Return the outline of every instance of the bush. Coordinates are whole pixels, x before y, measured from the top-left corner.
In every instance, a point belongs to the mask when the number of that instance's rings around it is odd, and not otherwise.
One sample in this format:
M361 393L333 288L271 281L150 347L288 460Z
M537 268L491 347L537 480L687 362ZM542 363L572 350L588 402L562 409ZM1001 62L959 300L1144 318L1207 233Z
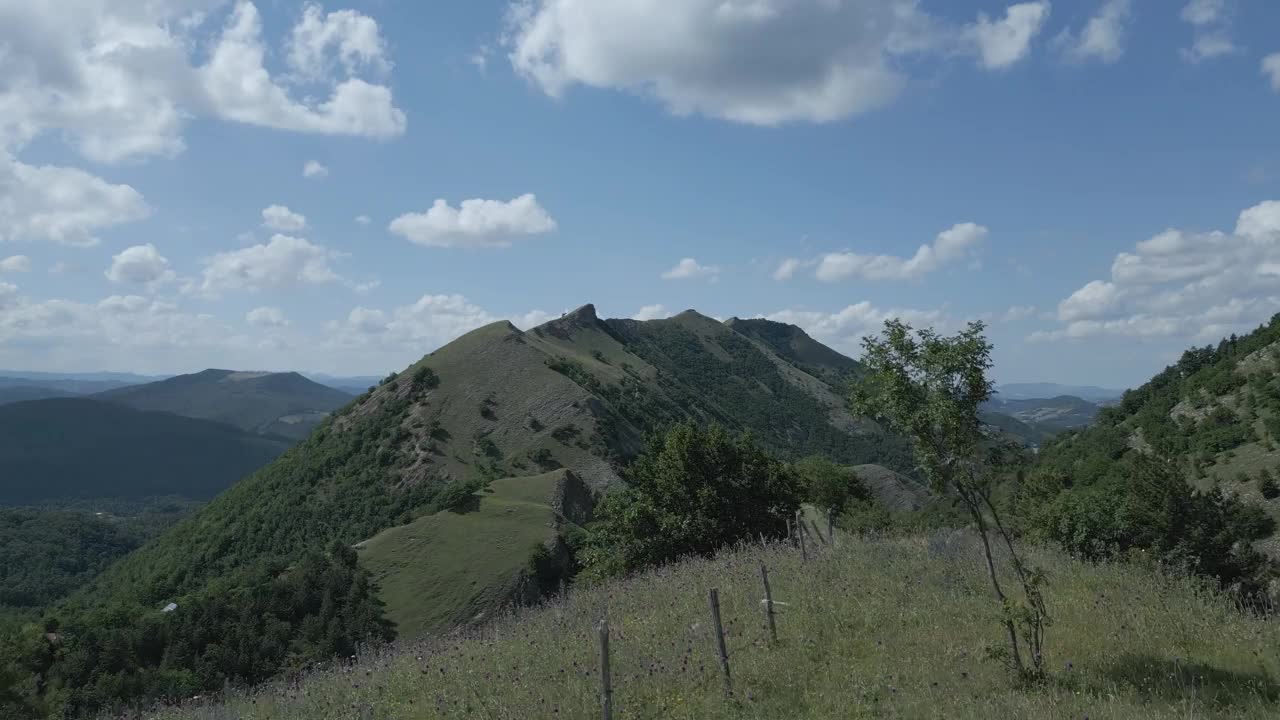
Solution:
M719 427L703 428L688 422L676 425L664 435L651 438L645 451L626 471L627 486L606 496L601 505L586 563L595 575L619 574L670 562L687 555L709 556L724 547L742 540L757 540L761 535L776 538L785 534L786 521L799 508L803 487L792 467L768 455L751 435L734 437Z
M1280 497L1280 486L1274 474L1264 467L1260 472L1258 480L1259 488L1261 495L1266 499L1271 500Z
M809 456L796 463L794 467L804 491L805 498L816 507L830 509L837 515L843 512L852 501L869 499L869 494L865 486L852 468L844 467L822 456Z

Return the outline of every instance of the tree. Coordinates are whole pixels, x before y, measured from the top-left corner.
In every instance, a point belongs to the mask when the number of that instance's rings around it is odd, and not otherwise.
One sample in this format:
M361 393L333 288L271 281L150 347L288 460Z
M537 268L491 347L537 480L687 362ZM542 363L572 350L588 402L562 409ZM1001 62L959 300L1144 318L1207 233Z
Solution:
M1008 636L1008 648L997 652L1017 673L1033 676L1043 675L1045 629L1049 619L1042 592L1043 574L1025 563L991 498L992 460L978 415L979 407L993 395L993 385L985 376L991 365L991 345L986 339L982 322L969 323L968 328L952 337L943 337L931 329L916 330L896 319L886 321L881 337L865 337L863 362L868 374L854 386L849 403L858 413L878 420L912 441L915 458L935 492L956 494L973 520L981 541L993 592L1002 609L1002 621ZM1021 602L1011 597L1002 584L991 545L993 533L1004 542L1009 552L1009 561L1022 589ZM1021 659L1024 645L1030 656L1030 667Z
M807 457L795 463L794 467L799 477L806 499L817 507L830 509L836 515L841 514L852 501L869 499L869 495L864 484L852 468L842 466L823 456L816 455Z
M1280 484L1273 473L1268 469L1264 467L1260 471L1258 479L1259 488L1260 492L1264 499L1274 499L1280 496Z
M626 471L627 486L606 496L597 512L601 523L595 529L585 562L596 576L619 574L673 561L688 555L709 556L724 547L743 540L783 536L786 520L798 509L803 488L789 465L769 455L751 435L733 436L718 426L705 428L686 421L649 440L647 449Z

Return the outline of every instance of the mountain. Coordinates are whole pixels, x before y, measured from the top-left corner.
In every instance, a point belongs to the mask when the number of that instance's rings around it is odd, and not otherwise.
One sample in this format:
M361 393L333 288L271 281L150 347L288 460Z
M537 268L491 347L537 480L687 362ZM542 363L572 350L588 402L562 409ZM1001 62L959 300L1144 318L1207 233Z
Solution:
M6 386L0 385L0 405L31 400L65 397L75 397L77 393L36 385L18 385Z
M72 375L64 375L44 373L17 373L13 375L0 375L0 391L26 389L30 393L37 392L60 393L64 396L88 395L124 387L134 383L118 378L110 378L92 377L84 378ZM59 396L50 394L45 397ZM2 373L11 371L0 371Z
M1078 397L1066 395L1049 398L1007 399L999 395L985 405L983 409L1010 416L1049 435L1069 429L1083 427L1093 422L1102 406Z
M1262 476L1280 469L1280 314L1244 337L1231 336L1216 345L1190 349L1177 361L1141 387L1125 392L1118 405L1100 410L1093 426L1065 434L1043 449L1039 465L1071 479L1073 488L1084 488L1103 481L1122 481L1133 455L1153 456L1166 459L1199 489L1221 488L1229 495L1262 508L1269 517L1280 522L1280 500L1263 495ZM1280 541L1274 538L1260 543L1258 547L1280 557Z
M1125 391L1091 386L1076 386L1051 383L1010 383L996 386L997 395L1006 400L1022 400L1071 396L1096 403L1103 403L1121 398Z
M99 394L98 398L142 410L163 412L226 423L250 432L299 439L306 436L328 413L348 403L352 396L337 390L314 382L297 373L238 372L229 370L210 369L194 374L182 375L151 383L126 387Z
M563 548L591 494L619 481L621 467L641 450L646 433L688 417L753 433L772 450L792 459L819 452L848 465L873 464L910 474L914 465L906 443L848 415L841 382L857 365L808 338L797 328L759 321L721 323L690 310L663 321L601 320L589 304L526 333L503 321L474 330L387 379L320 423L311 435L154 541L121 560L71 600L60 616L75 656L50 671L51 685L68 689L73 704L97 702L84 689L105 681L139 694L195 693L231 677L259 681L287 664L325 659L384 631L378 620L384 613L401 627L403 637L498 609L537 587L553 587L564 574ZM140 622L171 602L179 605L160 649L137 632ZM431 584L471 566L489 568L475 588L437 588ZM917 490L888 474L877 479L910 508ZM496 553L488 543L458 542L470 535L513 540ZM355 564L377 575L373 585L352 570ZM221 652L222 644L243 649L233 656ZM125 652L109 665L101 653ZM232 631L221 618L241 618ZM475 502L470 494L487 485Z
M322 373L302 373L305 377L320 384L354 395L365 393L369 388L377 385L383 378L379 376L334 376Z
M59 398L0 405L0 504L28 504L51 500L112 497L135 498L166 495L203 499L211 497L242 477L276 458L289 445L285 439L251 435L229 425L150 412L85 398Z

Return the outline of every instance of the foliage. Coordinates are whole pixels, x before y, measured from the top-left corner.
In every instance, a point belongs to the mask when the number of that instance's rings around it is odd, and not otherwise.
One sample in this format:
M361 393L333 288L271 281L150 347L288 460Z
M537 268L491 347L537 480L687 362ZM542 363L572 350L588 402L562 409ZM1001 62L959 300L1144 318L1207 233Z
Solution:
M839 465L827 458L820 456L810 456L794 463L794 469L799 478L806 500L819 508L829 509L839 516L853 502L870 502L870 493L853 469Z
M676 425L663 435L652 437L645 452L626 470L627 486L606 495L598 511L593 543L585 562L597 574L625 573L674 561L684 555L710 555L737 542L784 535L786 519L798 508L802 493L801 483L791 467L769 455L751 435L733 436L718 426L702 427L690 421Z
M112 562L139 546L143 537L129 525L81 512L16 508L0 508L0 606L40 608L66 595L102 571Z
M1280 497L1280 483L1273 472L1266 468L1261 468L1258 478L1258 483L1259 491L1263 498L1269 500Z
M1036 676L1044 674L1044 631L1049 619L1042 592L1043 574L1025 563L991 498L991 482L994 478L979 416L979 408L992 397L992 385L985 375L991 366L991 345L983 335L984 325L977 321L953 337L944 337L929 329L917 331L898 320L887 320L881 337L865 337L863 363L868 373L854 388L850 403L861 413L879 419L912 441L916 459L937 493L955 493L967 508L982 540L991 585L1002 610L1009 645L996 655L1007 661L1015 671ZM990 544L989 523L998 532L1023 591L1020 602L1004 592ZM1024 645L1030 656L1030 667L1025 666L1021 655Z

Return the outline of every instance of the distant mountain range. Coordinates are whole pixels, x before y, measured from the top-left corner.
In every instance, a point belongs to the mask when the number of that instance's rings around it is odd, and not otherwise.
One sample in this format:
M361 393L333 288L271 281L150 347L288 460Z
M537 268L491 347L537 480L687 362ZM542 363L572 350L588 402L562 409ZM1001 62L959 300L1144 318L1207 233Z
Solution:
M98 394L95 398L147 411L156 411L231 424L243 430L260 434L302 439L330 412L348 403L353 398L350 394L312 381L297 373L248 372L219 369L210 369L198 373L177 376L156 382L125 387Z
M1125 391L1092 386L1067 385L1043 382L1036 383L1013 383L998 385L996 391L999 399L1006 400L1048 399L1066 396L1072 396L1095 403L1108 404L1108 402L1118 400Z

